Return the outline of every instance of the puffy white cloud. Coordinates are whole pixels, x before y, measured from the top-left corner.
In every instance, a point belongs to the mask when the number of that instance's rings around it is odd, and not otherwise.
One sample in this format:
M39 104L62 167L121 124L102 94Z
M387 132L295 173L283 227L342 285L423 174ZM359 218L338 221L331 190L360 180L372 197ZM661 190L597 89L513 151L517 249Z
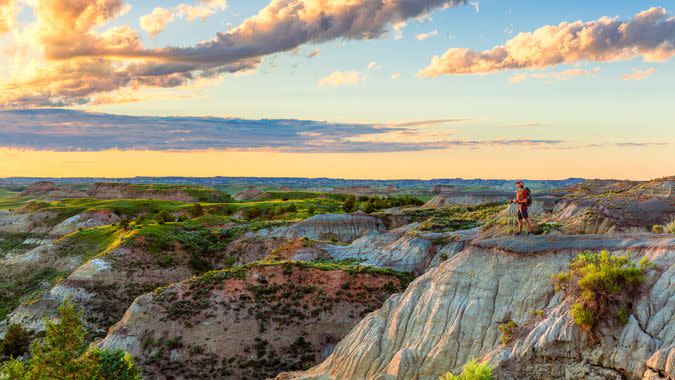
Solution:
M355 71L335 71L324 77L319 80L319 87L338 87L351 85L355 85L367 79L361 72Z
M647 61L661 61L670 58L675 52L675 19L663 8L654 7L637 14L631 19L626 21L605 17L589 22L576 21L541 27L533 32L519 34L502 45L497 46L490 50L479 51L463 48L451 48L444 55L433 57L431 64L417 74L422 77L434 77L445 74L450 75L484 73L513 69L540 69L561 64L567 64L582 61L606 62L629 59L640 56Z

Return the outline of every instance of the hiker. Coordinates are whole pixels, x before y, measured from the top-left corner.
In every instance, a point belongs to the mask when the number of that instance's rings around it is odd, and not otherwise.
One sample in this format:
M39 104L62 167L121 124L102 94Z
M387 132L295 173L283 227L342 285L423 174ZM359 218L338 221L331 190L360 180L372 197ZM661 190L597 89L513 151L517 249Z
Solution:
M518 233L515 234L518 235L522 234L523 220L525 220L527 227L528 232L532 234L532 228L529 220L528 211L528 207L531 203L530 192L529 188L525 187L522 181L518 180L516 183L517 190L516 197L512 202L517 204L518 210L517 216L518 218Z

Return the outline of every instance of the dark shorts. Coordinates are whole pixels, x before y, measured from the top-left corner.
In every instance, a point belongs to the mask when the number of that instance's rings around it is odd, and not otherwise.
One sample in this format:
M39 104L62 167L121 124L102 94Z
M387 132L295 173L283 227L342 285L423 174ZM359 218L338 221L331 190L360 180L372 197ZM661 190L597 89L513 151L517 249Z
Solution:
M520 220L529 218L528 214L528 210L527 207L523 207L518 209L518 219Z

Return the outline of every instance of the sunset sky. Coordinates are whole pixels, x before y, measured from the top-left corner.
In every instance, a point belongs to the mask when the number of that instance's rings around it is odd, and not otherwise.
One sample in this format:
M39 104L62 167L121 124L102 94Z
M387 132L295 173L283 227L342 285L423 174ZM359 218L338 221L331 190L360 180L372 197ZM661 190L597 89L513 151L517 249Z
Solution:
M592 1L304 0L0 0L0 176L108 177L151 176L292 176L362 178L565 178L570 177L647 179L675 174L675 1Z

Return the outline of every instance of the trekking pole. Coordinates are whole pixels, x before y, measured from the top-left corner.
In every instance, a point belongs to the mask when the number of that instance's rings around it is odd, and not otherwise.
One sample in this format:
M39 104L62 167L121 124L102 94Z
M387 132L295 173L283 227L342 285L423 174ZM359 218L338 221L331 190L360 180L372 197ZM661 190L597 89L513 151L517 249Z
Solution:
M512 210L510 214L511 214L512 224L511 222L512 230L512 236L515 236L516 232L516 226L517 210L517 206L514 205L516 204L511 203L510 208Z

